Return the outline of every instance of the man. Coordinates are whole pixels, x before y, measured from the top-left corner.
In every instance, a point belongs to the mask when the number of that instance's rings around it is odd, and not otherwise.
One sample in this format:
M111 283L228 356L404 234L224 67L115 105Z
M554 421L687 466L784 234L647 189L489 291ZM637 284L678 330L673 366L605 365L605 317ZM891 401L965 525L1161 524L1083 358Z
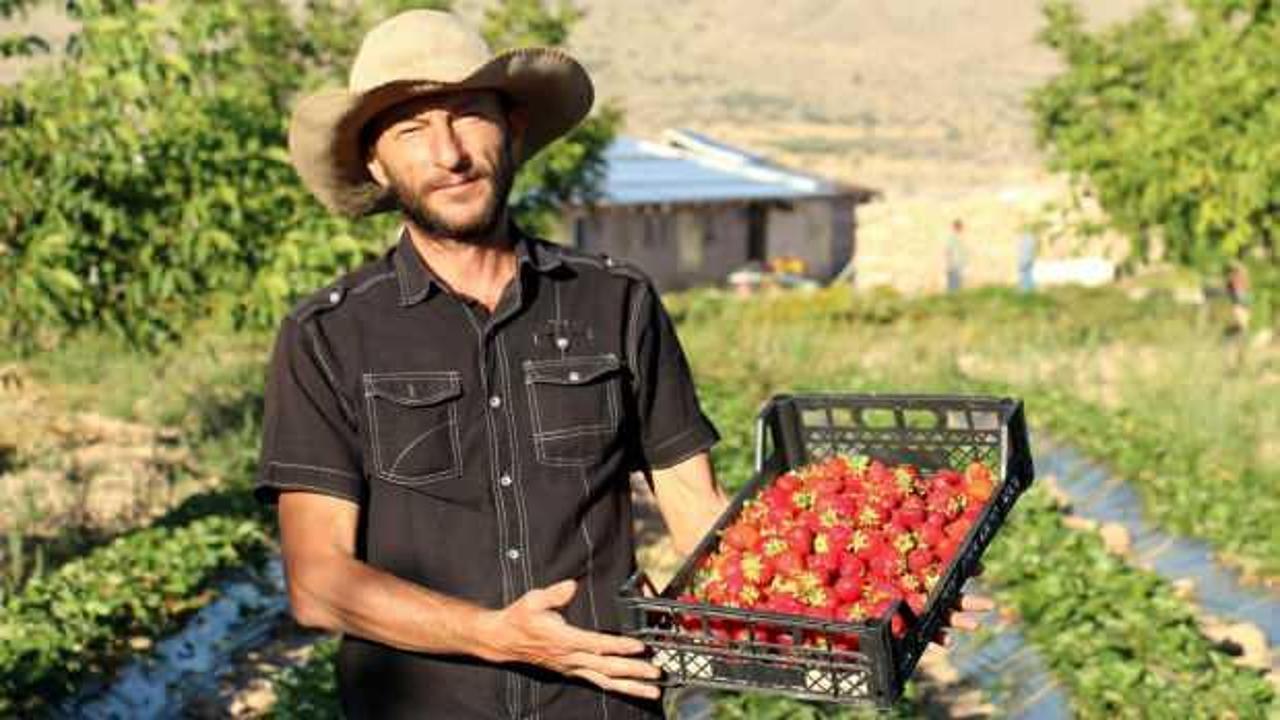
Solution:
M965 251L962 238L963 230L963 222L959 219L955 219L952 224L951 231L946 240L945 252L947 292L957 292L963 287L963 274L965 262Z
M1024 230L1019 238L1019 245L1017 267L1020 289L1025 293L1034 292L1034 268L1038 253L1038 240L1035 234L1029 230Z
M282 325L271 362L258 497L277 502L292 611L301 624L343 633L337 668L344 712L354 718L616 718L660 716L656 668L641 658L643 644L620 635L616 591L635 567L628 472L648 474L677 551L689 552L726 505L706 453L719 436L699 408L685 357L652 283L631 266L529 238L508 222L506 200L517 165L582 120L592 104L592 85L581 65L557 50L521 49L493 57L478 36L447 13L413 11L391 18L368 33L355 60L348 90L320 92L299 103L290 126L290 155L305 183L328 208L354 216L398 208L406 223L394 249L297 305Z

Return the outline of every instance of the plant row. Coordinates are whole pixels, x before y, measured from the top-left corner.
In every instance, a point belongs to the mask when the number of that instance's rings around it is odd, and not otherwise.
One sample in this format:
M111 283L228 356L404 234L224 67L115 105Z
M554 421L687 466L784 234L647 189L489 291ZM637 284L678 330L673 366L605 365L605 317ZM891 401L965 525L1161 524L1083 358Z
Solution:
M1167 529L1203 539L1241 564L1252 565L1264 576L1280 577L1280 524L1273 519L1280 516L1280 478L1240 460L1209 451L1192 442L1178 440L1156 418L1123 410L1106 411L1061 389L1039 388L1023 394L1035 425L1066 441L1133 483L1142 498L1145 512Z
M1075 713L1082 717L1220 717L1229 710L1236 717L1267 717L1280 710L1273 688L1258 672L1238 667L1205 638L1190 607L1157 575L1131 566L1108 552L1095 534L1067 529L1046 494L1033 487L1022 499L983 562L1000 604L1017 610L1024 634L1069 691Z
M212 600L211 583L221 572L263 560L270 540L260 523L245 518L204 517L181 527L154 527L133 532L26 584L0 606L0 716L31 714L34 710L71 694L86 680L103 674L129 651L131 641L154 638L172 628L176 621Z

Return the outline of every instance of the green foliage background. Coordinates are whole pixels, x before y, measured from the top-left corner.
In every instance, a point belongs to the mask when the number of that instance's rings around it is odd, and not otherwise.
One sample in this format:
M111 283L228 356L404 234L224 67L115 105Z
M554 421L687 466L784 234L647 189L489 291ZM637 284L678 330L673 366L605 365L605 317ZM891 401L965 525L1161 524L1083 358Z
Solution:
M0 339L30 351L49 348L70 332L84 328L105 329L150 349L177 338L206 318L244 328L273 326L294 298L388 246L394 217L353 223L328 215L301 185L287 160L285 130L290 106L297 94L323 86L340 86L365 28L407 7L446 7L447 1L380 0L357 3L311 0L299 15L283 0L135 2L131 0L79 0L65 5L81 24L58 63L32 72L16 86L0 89L0 314ZM513 199L522 222L545 232L557 202L569 196L590 194L601 172L600 154L613 135L620 113L607 107L574 134L540 154L522 170ZM535 0L507 0L490 13L484 30L495 43L562 43L575 16L570 10L548 10ZM0 13L17 13L34 4L28 0L0 0ZM15 53L32 50L30 38L10 38L4 48Z
M1071 0L1052 0L1044 6L1047 25L1040 38L1061 56L1067 70L1031 94L1040 142L1048 148L1053 166L1073 173L1097 197L1113 224L1133 238L1137 256L1150 257L1157 237L1171 260L1215 271L1228 259L1247 258L1261 265L1274 266L1280 228L1280 5L1271 0L1181 0L1159 3L1126 22L1098 32L1087 31L1082 13Z

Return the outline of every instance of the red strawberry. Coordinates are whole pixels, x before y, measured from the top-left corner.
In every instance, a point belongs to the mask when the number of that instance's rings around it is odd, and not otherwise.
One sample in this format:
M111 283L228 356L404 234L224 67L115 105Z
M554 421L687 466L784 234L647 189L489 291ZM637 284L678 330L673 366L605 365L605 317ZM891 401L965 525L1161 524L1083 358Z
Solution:
M867 478L868 482L871 486L880 490L886 490L894 485L894 477L892 471L883 463L878 460L872 460L867 471Z
M905 636L906 632L906 621L901 615L895 614L891 620L891 631L894 637L901 638Z
M821 580L825 583L828 578L832 577L838 572L840 560L839 556L832 553L814 553L806 558L806 569L818 575Z
M804 554L811 552L814 535L813 531L801 525L797 525L788 529L784 536L792 550Z
M925 523L927 515L924 502L920 497L913 496L905 499L895 513L893 519L895 523L899 523L910 529L916 529Z
M929 547L935 547L941 543L945 538L944 527L941 516L935 516L940 522L933 522L933 518L921 527L919 533L923 544Z
M845 525L837 525L826 530L825 534L830 545L833 549L841 551L847 551L851 549L850 546L854 533L853 529Z
M805 556L794 550L789 550L778 555L774 559L774 567L776 575L785 576L793 576L797 575L805 570Z
M754 551L760 548L762 542L760 533L756 526L749 523L739 522L732 525L723 532L722 542L731 547L743 551Z
M819 497L826 496L834 496L843 491L844 483L842 479L837 476L825 475L818 478L814 485L814 490Z
M766 603L765 608L771 611L788 615L795 615L800 614L803 610L803 604L795 596L787 594L776 594Z
M936 546L935 551L944 564L949 564L958 551L960 541L947 536L943 541Z
M912 572L919 573L934 564L938 560L934 556L928 549L921 547L910 552L907 559L907 563L908 567Z
M785 473L777 478L772 485L787 495L789 500L791 494L799 490L801 484L799 478L792 473Z
M936 484L945 484L955 488L961 488L965 483L964 476L959 472L953 469L942 469L934 476L933 481Z
M859 636L852 634L847 634L831 638L831 650L838 652L857 652L859 648Z
M842 577L861 578L866 574L866 565L861 559L854 555L846 555L841 561L838 574Z
M845 603L850 603L858 601L862 596L862 581L860 577L850 576L843 576L835 582L833 589L836 596L839 600Z
M971 526L971 522L961 518L949 524L945 528L945 532L948 538L952 539L958 542L962 541Z

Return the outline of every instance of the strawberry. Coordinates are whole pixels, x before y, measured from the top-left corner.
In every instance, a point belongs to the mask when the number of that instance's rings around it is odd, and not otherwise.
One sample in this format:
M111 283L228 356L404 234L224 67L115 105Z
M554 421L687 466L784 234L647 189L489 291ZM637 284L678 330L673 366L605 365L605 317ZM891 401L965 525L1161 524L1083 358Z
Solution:
M812 551L814 535L813 531L801 525L796 525L787 530L784 536L792 550L803 554L807 554Z
M745 552L758 550L761 545L761 534L755 525L744 522L739 522L732 525L722 533L722 543L728 546Z
M945 537L942 542L937 545L935 549L936 554L939 556L944 564L949 564L958 551L960 541L949 537Z
M859 651L859 638L854 633L832 637L830 646L833 651L850 653Z
M934 516L920 528L919 534L923 545L930 547L937 547L945 538L944 525L942 516ZM937 522L933 522L936 517Z
M833 589L836 596L842 603L850 603L858 601L862 596L862 582L860 577L850 576L842 576L834 584Z
M794 550L788 550L774 557L774 568L776 576L791 577L798 575L805 570L805 556Z
M840 563L839 572L840 577L861 578L866 574L866 564L858 557L854 555L846 555Z
M919 547L908 554L907 561L907 565L911 572L918 573L933 565L937 560L931 552L926 547Z
M963 518L948 524L945 528L945 533L949 539L953 539L957 542L961 542L964 538L971 526L971 522L967 521Z
M773 483L773 487L775 487L789 498L794 493L800 489L800 480L794 473L785 473L777 478Z
M933 479L935 484L944 484L954 488L958 489L964 486L965 482L964 476L958 471L951 469L944 469L936 473Z
M969 497L980 503L984 503L989 500L994 491L994 481L990 469L985 465L979 462L973 462L966 469L964 474L965 492Z

